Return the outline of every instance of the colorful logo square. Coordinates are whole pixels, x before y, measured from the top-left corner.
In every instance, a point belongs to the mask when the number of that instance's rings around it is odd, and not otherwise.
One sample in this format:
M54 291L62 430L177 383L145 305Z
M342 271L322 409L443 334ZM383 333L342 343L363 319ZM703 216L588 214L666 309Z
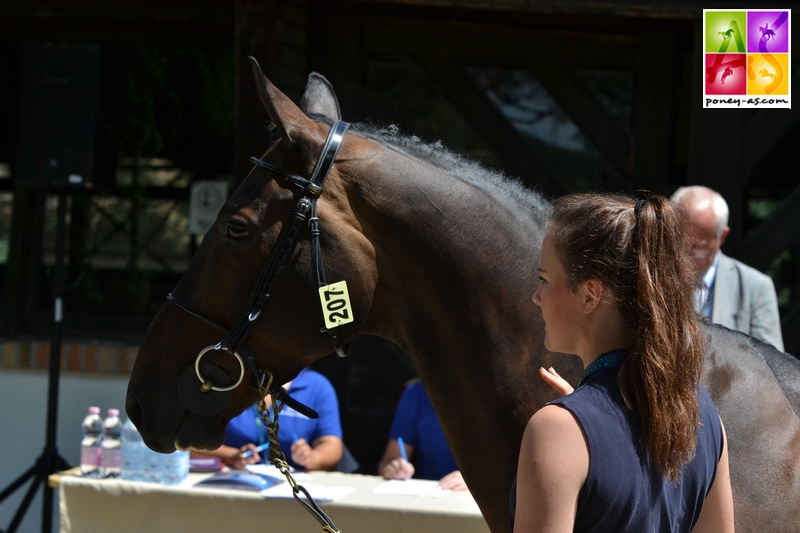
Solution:
M754 53L789 53L789 39L790 41L789 15L789 11L752 11L747 13L747 51Z
M706 14L705 39L705 53L746 53L747 11L710 11Z
M703 30L704 46L703 107L791 108L791 10L765 9L703 9Z
M789 95L789 73L788 54L748 54L748 71L747 94L772 95Z
M722 94L735 95L747 95L747 54L706 54L706 94L711 94L718 95Z

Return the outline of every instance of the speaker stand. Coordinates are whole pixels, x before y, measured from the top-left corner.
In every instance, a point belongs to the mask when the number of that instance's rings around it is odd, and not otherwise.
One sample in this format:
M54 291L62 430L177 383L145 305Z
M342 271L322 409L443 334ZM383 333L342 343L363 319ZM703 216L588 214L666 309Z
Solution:
M40 484L43 485L42 533L52 533L53 489L48 486L47 479L51 474L70 468L69 464L59 455L56 445L56 434L61 352L63 308L63 296L65 284L65 267L64 262L66 234L66 215L67 191L66 187L59 187L58 194L55 266L53 274L53 304L54 318L51 336L48 381L48 393L46 439L44 450L33 465L0 493L0 503L24 485L29 479L33 480L5 533L15 533L34 497Z

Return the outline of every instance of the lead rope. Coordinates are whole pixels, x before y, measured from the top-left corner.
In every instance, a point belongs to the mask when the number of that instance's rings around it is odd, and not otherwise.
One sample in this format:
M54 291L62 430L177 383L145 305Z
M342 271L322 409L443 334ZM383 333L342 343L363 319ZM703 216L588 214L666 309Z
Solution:
M264 372L267 376L266 383L259 383L259 391L260 399L258 403L258 410L268 434L268 439L270 444L268 454L270 461L285 477L292 489L295 500L303 506L319 523L322 527L322 531L326 533L342 533L327 515L317 504L307 490L296 482L291 473L289 465L278 441L278 432L279 428L278 417L285 403L277 398L275 394L272 395L273 415L270 420L269 410L266 404L265 398L269 392L274 378L270 372ZM301 492L305 495L306 501L299 496Z

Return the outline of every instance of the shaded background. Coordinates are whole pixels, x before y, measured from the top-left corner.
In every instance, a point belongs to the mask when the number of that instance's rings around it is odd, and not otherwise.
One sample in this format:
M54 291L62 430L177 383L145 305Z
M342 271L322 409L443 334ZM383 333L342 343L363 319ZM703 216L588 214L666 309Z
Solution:
M189 186L197 180L221 180L235 187L250 169L249 158L266 150L266 116L255 92L247 56L256 56L269 79L297 101L310 71L319 71L335 85L345 120L389 124L472 157L520 179L550 197L588 190L670 193L683 184L703 184L718 190L730 204L732 231L723 251L769 274L776 283L787 351L800 354L800 200L798 156L800 114L797 110L702 109L702 8L782 8L781 2L611 1L596 4L571 0L313 0L77 1L3 0L0 7L0 336L4 342L0 362L0 488L31 464L39 450L46 383L40 341L46 341L51 327L51 286L55 258L56 190L27 181L19 159L32 157L22 133L35 126L21 104L37 89L23 75L33 53L43 46L90 46L99 59L89 72L101 89L86 115L94 133L92 186L69 191L67 261L69 271L64 334L71 347L64 352L65 387L61 394L59 445L63 456L76 465L81 420L90 402L123 407L125 378L146 327L188 264L200 239L187 234ZM416 370L397 346L373 336L358 340L349 359L325 358L314 365L333 381L339 395L346 442L367 473L375 473L398 396ZM20 530L39 530L35 505ZM16 506L12 498L0 507L0 528ZM23 437L4 428L20 427L20 420L29 420ZM67 125L49 122L45 112L43 125L58 131Z

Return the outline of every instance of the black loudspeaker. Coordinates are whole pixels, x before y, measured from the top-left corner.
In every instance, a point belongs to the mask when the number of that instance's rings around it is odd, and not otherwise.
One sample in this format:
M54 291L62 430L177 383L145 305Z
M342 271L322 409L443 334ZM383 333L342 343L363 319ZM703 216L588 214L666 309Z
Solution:
M91 185L95 176L95 165L99 122L98 101L100 88L101 48L93 45L42 43L26 43L23 50L16 167L14 174L15 183L24 185L83 186Z

